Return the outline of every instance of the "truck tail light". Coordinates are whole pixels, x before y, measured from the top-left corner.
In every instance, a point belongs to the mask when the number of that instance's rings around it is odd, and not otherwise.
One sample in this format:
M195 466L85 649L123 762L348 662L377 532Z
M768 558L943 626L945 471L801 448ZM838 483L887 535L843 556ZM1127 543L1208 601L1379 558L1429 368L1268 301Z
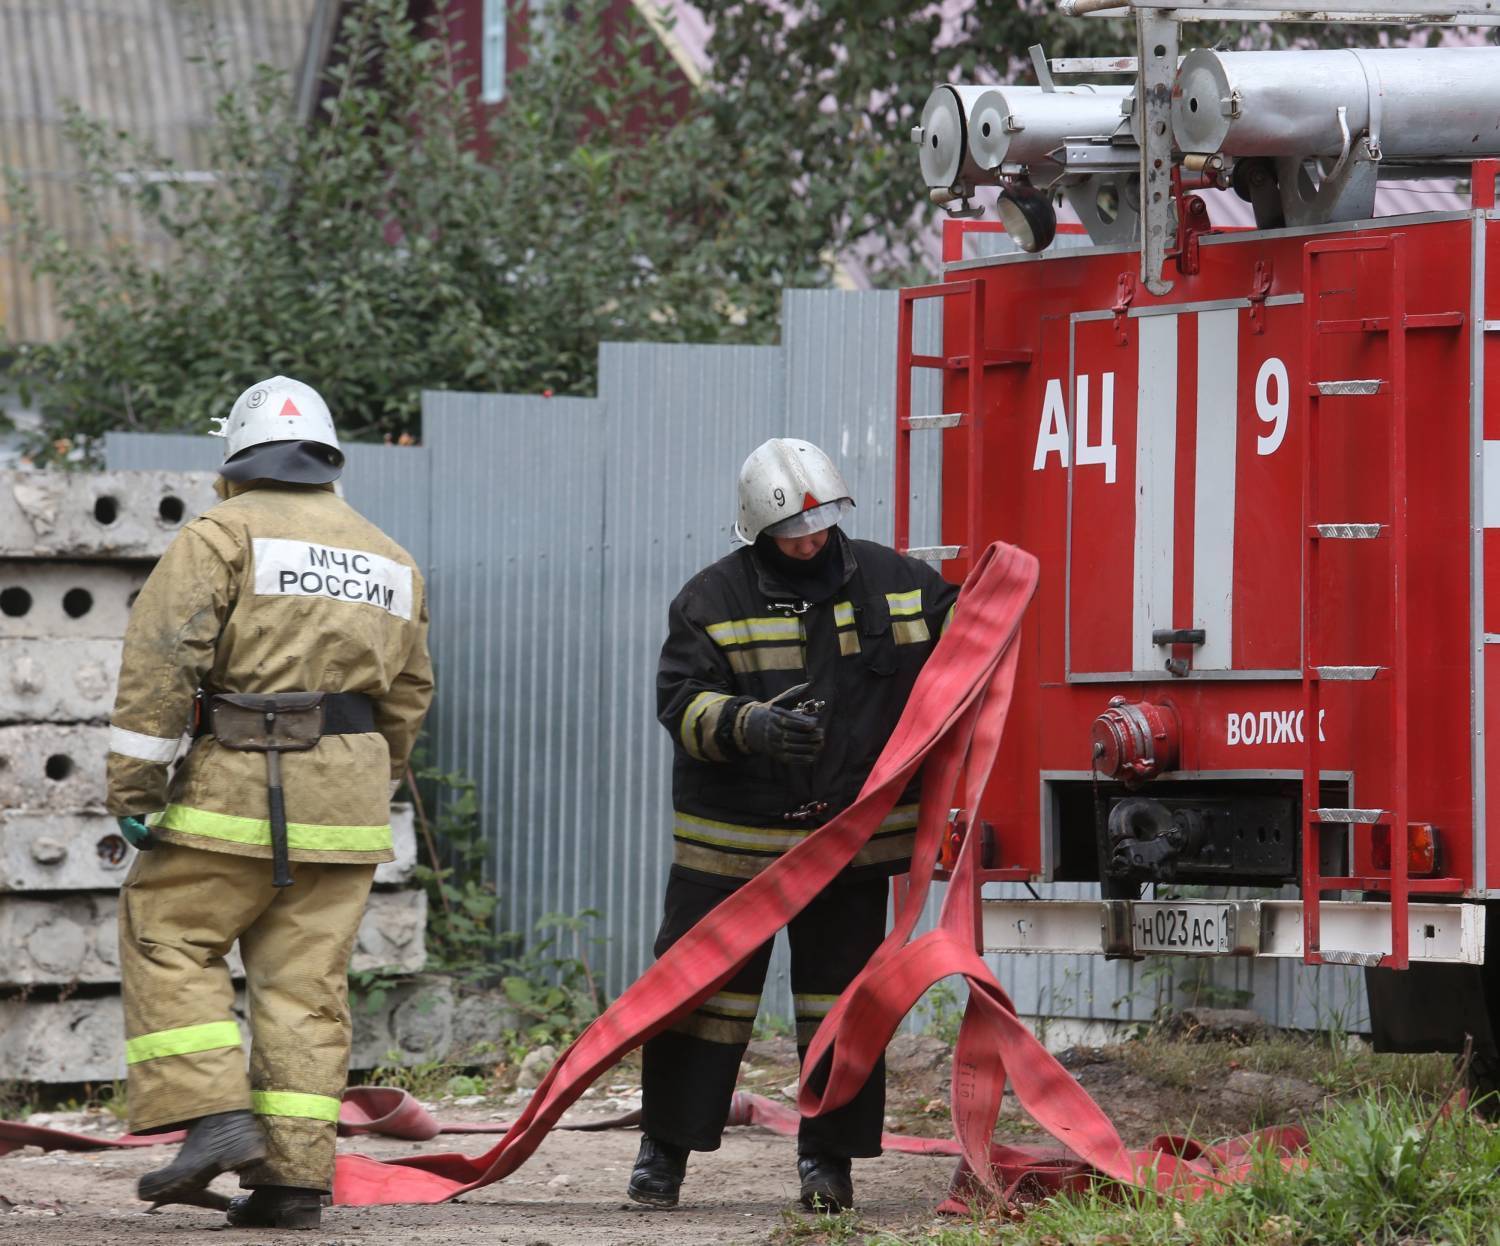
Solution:
M1429 823L1411 823L1407 829L1407 869L1409 875L1429 875L1436 871L1437 830ZM1378 826L1373 829L1372 842L1372 862L1376 869L1389 870L1392 863L1390 837L1390 827Z

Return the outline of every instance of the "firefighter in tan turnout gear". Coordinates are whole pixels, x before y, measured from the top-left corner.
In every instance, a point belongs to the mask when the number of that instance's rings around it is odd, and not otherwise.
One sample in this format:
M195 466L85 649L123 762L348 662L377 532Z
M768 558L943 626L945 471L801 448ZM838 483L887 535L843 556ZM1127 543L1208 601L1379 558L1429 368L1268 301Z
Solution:
M656 946L658 956L728 895L853 802L894 728L959 592L930 567L874 542L848 539L838 526L854 508L848 487L826 454L806 441L777 438L754 451L740 470L737 533L746 544L689 580L672 604L657 679L659 719L673 737L674 854ZM627 1190L632 1200L654 1206L676 1205L690 1151L718 1148L772 952L768 943L750 957L714 996L643 1047L643 1141ZM885 935L889 876L908 869L917 818L918 785L914 783L848 868L788 925L799 1051ZM853 1203L851 1158L879 1155L884 1109L883 1064L845 1107L801 1122L798 1140L799 1195L804 1206L836 1211ZM825 1071L803 1070L814 1081Z
M336 1124L351 1042L346 969L377 863L393 860L388 804L433 694L423 581L411 557L334 493L343 461L327 406L311 387L278 375L243 392L223 424L222 502L182 530L151 574L131 612L110 734L108 806L139 853L123 885L119 909L130 1127L137 1132L188 1126L189 1134L172 1163L141 1178L139 1196L156 1203L217 1201L204 1187L219 1173L234 1170L249 1193L228 1206L233 1226L316 1227L333 1172ZM251 1044L247 1071L226 955L237 939L243 957ZM174 772L168 770L185 732L196 737Z

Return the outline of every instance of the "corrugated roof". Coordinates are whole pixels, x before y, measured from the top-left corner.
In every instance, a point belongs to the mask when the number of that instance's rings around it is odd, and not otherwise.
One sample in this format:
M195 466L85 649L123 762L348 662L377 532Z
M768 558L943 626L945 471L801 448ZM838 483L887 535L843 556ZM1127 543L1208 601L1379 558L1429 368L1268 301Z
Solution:
M33 187L46 218L76 246L97 246L103 231L87 217L75 184L80 163L62 133L66 102L154 147L183 169L202 169L206 135L220 86L209 67L198 62L209 38L222 56L224 81L243 82L261 62L294 72L300 63L315 0L45 0L0 0L0 169L13 170ZM57 338L61 328L51 290L35 282L9 245L0 248L0 312L9 341L42 341ZM111 225L140 235L140 224L123 215ZM165 256L165 243L147 240Z

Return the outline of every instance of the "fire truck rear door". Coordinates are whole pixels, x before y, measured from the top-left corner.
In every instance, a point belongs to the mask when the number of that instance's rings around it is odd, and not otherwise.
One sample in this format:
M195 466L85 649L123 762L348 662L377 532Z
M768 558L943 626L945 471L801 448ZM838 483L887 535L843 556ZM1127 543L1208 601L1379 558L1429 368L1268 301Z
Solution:
M1121 318L1111 311L1085 312L1072 316L1069 377L1048 381L1036 452L1039 462L1054 446L1069 467L1067 665L1069 682L1169 680L1168 658L1189 658L1189 679L1299 678L1301 660L1300 405L1291 387L1300 370L1300 297L1291 295L1252 317L1248 300L1142 307ZM1162 632L1202 631L1201 644L1162 643Z

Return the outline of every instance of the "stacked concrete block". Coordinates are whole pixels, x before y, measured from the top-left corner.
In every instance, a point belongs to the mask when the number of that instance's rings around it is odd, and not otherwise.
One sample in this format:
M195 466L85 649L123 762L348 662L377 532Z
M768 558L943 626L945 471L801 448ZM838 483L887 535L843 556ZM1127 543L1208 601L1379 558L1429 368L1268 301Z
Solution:
M129 611L152 566L184 524L215 503L212 474L152 472L74 473L0 472L0 1080L83 1082L124 1074L116 922L118 889L135 855L104 808L108 727ZM417 855L412 808L392 807L397 860L382 866L353 953L352 969L416 973L425 961L426 894L411 886ZM244 977L236 948L227 957L235 979Z
M427 1064L438 1061L484 1065L500 1057L499 1041L506 1030L518 1028L523 1022L499 991L464 993L440 975L420 975L396 987L373 1009L357 999L351 1001L354 1038L350 1067L355 1070ZM43 1002L14 998L0 999L0 1061L7 1067L26 1067L28 1081L54 1083L111 1081L126 1076L122 1041L123 1011L118 994ZM236 992L234 1011L250 1050L243 990Z

